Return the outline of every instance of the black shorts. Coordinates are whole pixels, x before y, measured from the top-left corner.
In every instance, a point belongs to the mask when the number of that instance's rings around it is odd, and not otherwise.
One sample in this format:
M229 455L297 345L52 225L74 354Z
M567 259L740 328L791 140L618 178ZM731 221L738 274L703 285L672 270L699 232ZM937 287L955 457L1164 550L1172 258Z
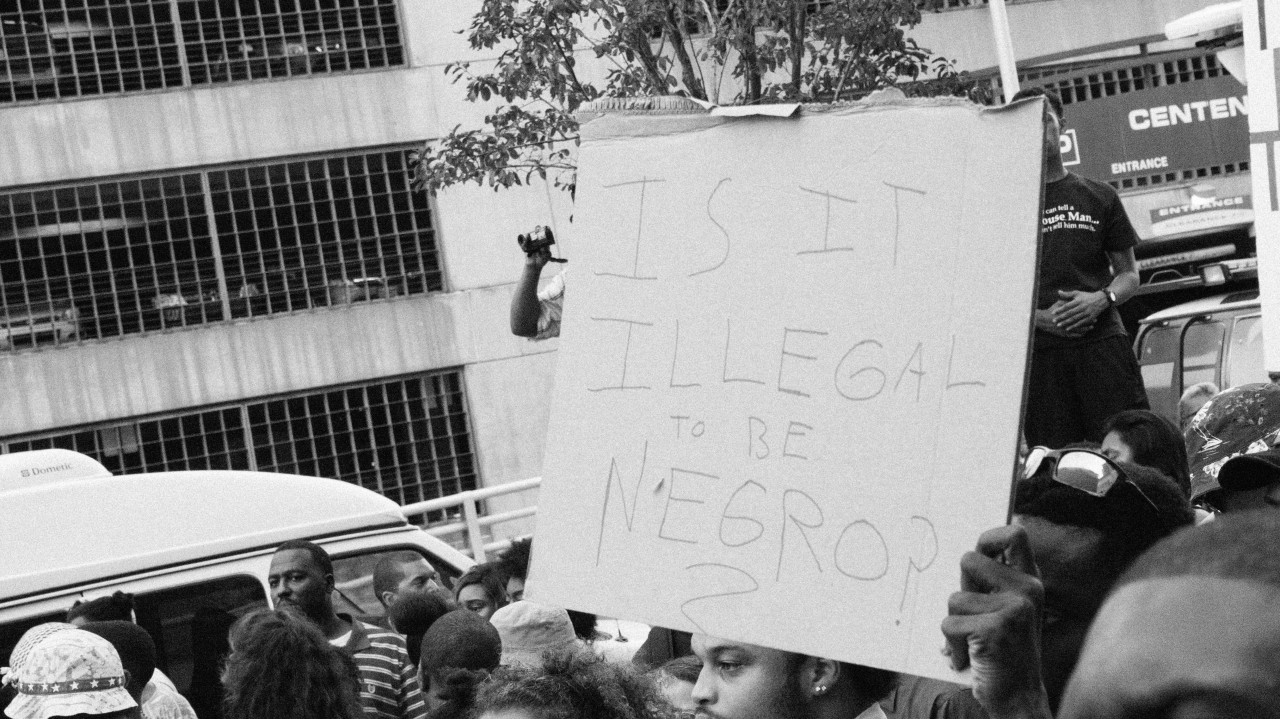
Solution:
M1029 394L1024 426L1028 445L1058 448L1080 441L1101 442L1104 423L1112 415L1128 409L1150 409L1138 364L1127 335L1121 334L1080 345L1034 350L1029 378Z

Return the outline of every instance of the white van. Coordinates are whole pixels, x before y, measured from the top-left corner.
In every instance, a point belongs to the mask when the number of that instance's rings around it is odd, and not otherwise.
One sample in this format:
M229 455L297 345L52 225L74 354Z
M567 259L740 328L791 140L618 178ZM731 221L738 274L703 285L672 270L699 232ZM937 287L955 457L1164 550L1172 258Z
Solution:
M248 610L271 603L266 578L274 547L289 539L308 539L322 545L334 559L337 611L370 617L383 614L371 586L372 569L385 553L409 550L420 553L437 568L446 586L474 563L468 557L409 523L396 503L374 492L338 480L245 471L196 471L114 476L93 459L67 450L55 449L0 455L0 664L6 664L14 644L29 627L47 621L61 621L75 600L90 600L120 591L134 594L136 621L156 639L159 665L191 702L202 719L219 717L219 674L230 623Z

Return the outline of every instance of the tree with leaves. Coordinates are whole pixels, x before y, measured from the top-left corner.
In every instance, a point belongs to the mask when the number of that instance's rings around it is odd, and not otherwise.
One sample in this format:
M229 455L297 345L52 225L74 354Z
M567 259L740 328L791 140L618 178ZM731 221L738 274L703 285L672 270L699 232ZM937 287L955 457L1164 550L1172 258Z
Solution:
M574 113L585 103L602 98L678 94L715 104L784 102L832 102L855 99L881 87L898 86L913 95L962 94L973 89L971 80L905 34L922 19L916 0L483 0L466 33L472 50L501 52L487 72L475 72L469 63L451 63L445 70L455 83L465 83L467 101L497 103L480 128L457 128L417 153L415 185L429 192L470 181L498 189L525 184L535 176L573 190L578 126Z

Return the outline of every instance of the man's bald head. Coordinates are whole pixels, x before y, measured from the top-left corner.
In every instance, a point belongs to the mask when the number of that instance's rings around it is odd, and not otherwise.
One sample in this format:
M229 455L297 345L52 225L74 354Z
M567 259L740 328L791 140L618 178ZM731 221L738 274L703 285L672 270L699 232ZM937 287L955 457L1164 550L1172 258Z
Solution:
M1128 719L1151 716L1245 717L1280 717L1280 614L1274 610L1280 602L1280 513L1264 510L1220 517L1217 521L1176 533L1139 558L1118 580L1090 629L1081 658L1065 694L1059 715L1063 719Z

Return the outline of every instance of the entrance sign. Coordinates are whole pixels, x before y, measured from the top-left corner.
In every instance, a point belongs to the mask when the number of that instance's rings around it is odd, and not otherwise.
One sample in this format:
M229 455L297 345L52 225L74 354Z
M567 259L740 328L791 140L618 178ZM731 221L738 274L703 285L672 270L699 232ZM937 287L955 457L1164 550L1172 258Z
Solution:
M1042 100L990 111L964 101L899 101L804 110L794 118L607 114L584 124L573 229L576 249L568 280L528 595L538 601L832 658L937 676L951 676L940 651L947 596L958 588L959 560L983 531L1006 522L1030 334L1041 190Z

